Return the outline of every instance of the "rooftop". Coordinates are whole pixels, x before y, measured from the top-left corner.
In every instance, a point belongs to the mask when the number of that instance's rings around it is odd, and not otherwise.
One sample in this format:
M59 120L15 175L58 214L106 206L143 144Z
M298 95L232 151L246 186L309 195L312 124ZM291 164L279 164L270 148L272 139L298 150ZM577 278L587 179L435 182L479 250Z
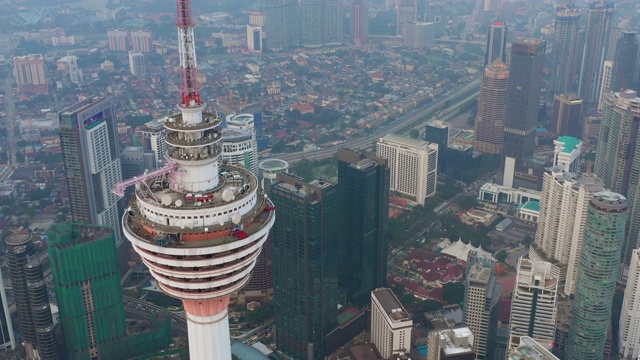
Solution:
M378 288L372 292L372 296L375 297L380 304L387 315L394 321L407 321L411 319L406 310L399 301L391 289L385 288Z
M531 200L518 207L518 209L522 209L540 213L540 202L537 200Z
M563 152L567 153L571 153L574 149L582 144L582 141L574 137L570 136L561 136L561 137L557 139L557 141L564 144L564 147Z
M460 355L467 353L472 354L474 353L473 348L474 335L468 327L462 327L460 328L450 329L439 331L439 336L440 340L446 342L443 350L447 356Z
M527 336L520 337L520 345L509 354L508 360L560 360L555 356L548 350L539 343L533 339Z
M398 135L394 134L389 134L381 138L381 142L390 142L409 147L425 149L429 147L430 143L426 141Z
M267 171L275 171L284 170L288 169L289 165L289 163L284 160L273 158L269 159L267 159L260 162L259 165L260 170Z

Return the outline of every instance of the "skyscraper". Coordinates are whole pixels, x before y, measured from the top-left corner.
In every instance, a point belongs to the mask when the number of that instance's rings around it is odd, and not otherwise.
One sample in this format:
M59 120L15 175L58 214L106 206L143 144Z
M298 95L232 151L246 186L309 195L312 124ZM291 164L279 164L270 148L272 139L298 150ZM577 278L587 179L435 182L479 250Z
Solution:
M540 216L534 242L531 247L529 256L533 260L551 262L553 265L551 269L551 275L565 284L563 290L564 294L569 295L574 293L575 281L577 275L586 218L589 201L594 194L604 190L604 182L592 174L578 175L574 173L566 172L562 166L545 170L543 177L543 183L542 196L540 202Z
M551 75L552 87L549 92L551 97L558 94L567 93L571 91L574 72L575 57L578 50L578 31L580 23L581 11L569 2L569 6L560 8L556 12L555 23L554 40L553 44L554 48L553 56L554 60L551 70Z
M547 262L532 261L524 258L519 258L517 266L517 276L511 304L511 314L509 322L509 340L508 351L519 346L521 342L521 337L528 336L542 343L550 344L554 341L557 310L556 306L558 285L558 278L551 276L551 264Z
M343 44L344 14L342 6L342 1L338 0L323 0L325 17L323 21L323 31L324 33L323 46L338 46Z
M473 347L476 353L476 359L494 359L495 339L498 317L500 303L501 289L500 285L497 281L494 272L495 260L479 256L476 251L472 250L468 254L465 284L466 289L464 300L464 324L470 329L474 336L474 343Z
M133 52L148 53L153 50L153 33L149 30L139 29L131 30L129 34L131 41L131 49Z
M402 355L410 352L411 345L411 334L413 326L413 322L407 311L399 301L391 289L385 288L380 288L370 292L371 300L371 341L376 347L383 359L389 359L395 354Z
M424 21L429 22L433 22L435 25L435 30L434 32L436 36L444 34L446 30L446 26L447 22L446 17L445 6L442 2L429 0L426 5L426 12L424 16Z
M265 48L271 51L280 51L290 47L299 45L300 41L300 7L297 0L269 0L265 2L265 13L266 17L265 24L265 31L267 35Z
M364 45L368 43L369 30L368 31L369 24L368 9L365 0L355 0L352 5L351 11L350 22L350 41L357 46Z
M601 1L596 1L589 4L588 15L585 36L585 44L582 59L582 63L579 81L579 86L578 95L585 103L587 107L584 112L589 112L589 107L598 101L598 93L600 82L600 75L604 58L606 57L605 51L610 29L610 22L614 9L614 4L609 2Z
M17 56L13 58L14 74L18 88L20 92L39 94L48 94L48 84L45 71L44 60L42 54L29 54L31 55Z
M398 0L396 7L397 14L396 23L396 36L406 36L406 30L408 22L415 22L417 19L417 0Z
M106 359L125 358L146 353L166 347L171 340L169 319L164 320L164 328L148 333L139 333L128 338L119 269L114 242L113 229L94 225L72 223L56 225L48 231L49 245L49 256L62 328L64 335L67 359Z
M617 92L618 91L629 89L638 91L639 90L636 86L636 74L638 62L638 42L636 38L636 33L632 32L622 32L622 36L617 42L611 81L610 89Z
M425 131L425 142L434 143L438 145L438 173L445 173L446 169L446 159L447 149L449 145L449 136L450 124L447 122L439 120L433 120L426 124Z
M133 52L129 51L129 61L130 73L134 76L138 77L142 77L146 76L146 70L145 57L143 53L139 52Z
M301 12L301 40L300 42L303 47L313 48L320 47L327 45L340 45L342 42L343 16L341 6L341 2L337 0L301 0L300 4Z
M559 94L554 96L551 125L550 130L559 136L567 135L574 137L579 137L582 133L581 129L582 109L582 99L577 98L576 94L570 93L568 94Z
M495 154L501 154L507 103L507 96L509 77L509 71L503 60L497 60L485 67L480 93L478 100L478 109L474 127L475 127L475 135L474 146L479 150L486 153Z
M110 226L114 230L116 245L120 245L121 241L118 208L118 197L110 192L122 180L119 143L115 115L115 106L113 100L108 98L92 97L75 104L59 112L60 128L60 139L68 189L71 215L74 221Z
M278 210L278 216L273 229L274 271L275 297L274 296L276 343L278 348L290 357L297 359L323 359L325 352L324 337L337 326L338 258L336 254L340 241L339 198L338 187L330 183L316 180L308 183L299 178L285 174L278 174L277 178L278 182L271 188L270 197Z
M434 43L434 36L433 32L434 28L434 23L418 22L409 22L406 26L404 42L404 45L410 48L417 49L429 49L433 47Z
M256 174L258 169L257 162L257 151L254 150L253 143L251 135L248 131L244 130L230 128L222 129L222 138L221 142L222 150L222 159L231 165L240 166Z
M14 334L14 330L9 306L5 288L3 275L0 270L0 298L1 302L0 307L0 349L7 350L10 348L15 350L16 346L16 342Z
M247 25L246 32L247 30L247 49L251 52L262 52L262 27L253 25Z
M129 48L128 43L129 31L125 30L115 29L107 30L107 34L109 43L109 51L127 51Z
M620 359L636 359L640 357L640 291L637 290L640 288L640 249L634 249L632 255L628 278L623 301L619 324L619 330L618 335L619 339L618 350Z
M602 73L602 78L600 86L600 92L598 104L598 111L603 111L604 99L609 96L612 89L611 84L613 73L614 62L609 60L604 61Z
M389 202L389 180L390 172L386 160L341 148L338 152L338 185L340 197L341 215L341 234L339 282L340 287L345 291L348 301L362 304L368 302L372 290L386 285L388 241L386 235L388 224Z
M501 60L503 64L507 62L506 44L507 30L506 24L499 16L488 26L487 45L485 55L484 66L485 68L490 64L497 60Z
M611 313L611 304L615 290L619 264L619 255L624 239L624 225L627 219L628 206L625 198L620 194L609 192L601 192L594 195L589 204L575 295L569 332L565 360L602 360Z
M258 175L258 149L257 134L255 120L255 116L252 114L240 114L236 115L228 115L226 118L226 128L245 131L250 135L251 147L246 156L250 159L245 162L250 164L249 170L257 177Z
M640 141L640 99L635 91L628 90L618 93L611 93L605 98L603 106L603 117L595 160L595 171L598 175L611 190L621 194L626 197L630 208L626 232L626 239L623 244L622 255L622 263L627 267L630 263L632 251L638 247L638 235L640 231L640 146L636 146ZM623 272L623 281L625 276Z
M28 359L55 360L59 359L55 335L55 330L46 286L40 261L40 256L30 234L14 234L6 238L7 258L18 317L20 324L19 328L26 354Z

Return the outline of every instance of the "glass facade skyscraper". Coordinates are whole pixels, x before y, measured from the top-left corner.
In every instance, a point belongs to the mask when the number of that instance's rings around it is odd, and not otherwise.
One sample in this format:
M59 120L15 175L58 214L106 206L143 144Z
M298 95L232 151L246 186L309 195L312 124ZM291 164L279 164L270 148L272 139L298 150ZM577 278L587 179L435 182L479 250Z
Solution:
M571 89L572 81L574 72L575 58L578 51L578 31L580 23L581 14L580 10L572 5L559 8L556 13L553 45L555 50L553 55L554 61L551 69L552 75L551 77L552 85L549 98L553 98L554 95L568 93Z
M274 295L276 343L279 350L294 359L323 359L325 355L325 336L337 326L338 259L337 252L340 234L339 205L338 187L332 183L315 180L308 183L297 177L287 174L278 174L276 184L271 187L270 197L278 212L275 223L271 231L273 235Z
M612 192L604 191L595 194L590 202L587 214L583 245L581 254L571 321L565 359L570 360L602 360L607 336L607 331L611 315L612 301L615 290L619 266L619 255L624 240L625 226L627 218L628 206L625 196Z
M499 16L489 25L487 39L487 44L484 63L484 67L485 67L497 60L501 60L505 64L507 61L506 45L507 29L506 23Z

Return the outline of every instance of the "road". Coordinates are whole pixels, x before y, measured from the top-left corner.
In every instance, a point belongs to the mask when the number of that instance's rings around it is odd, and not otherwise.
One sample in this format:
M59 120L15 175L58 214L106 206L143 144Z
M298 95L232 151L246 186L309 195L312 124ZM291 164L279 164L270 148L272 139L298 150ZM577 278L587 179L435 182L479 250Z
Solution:
M506 259L506 263L515 268L517 265L518 259L523 256L527 255L529 251L529 247L527 245L526 247L522 246L523 247L516 248L514 252L509 253Z
M397 132L405 127L418 121L425 117L432 115L448 102L451 103L469 97L471 93L478 92L482 80L479 78L452 92L452 93L413 111L406 115L401 117L390 124L374 132L373 134L353 140L337 145L321 149L303 152L275 154L272 157L284 160L290 163L294 163L304 158L311 160L327 158L330 157L341 148L359 149L368 146L379 138L388 134Z
M170 316L172 324L172 332L173 332L181 336L187 336L187 323L184 315L181 315L170 312L165 308L161 307L149 302L126 296L123 296L124 301L125 305L125 309L141 311L148 314L154 310L158 312L161 312Z

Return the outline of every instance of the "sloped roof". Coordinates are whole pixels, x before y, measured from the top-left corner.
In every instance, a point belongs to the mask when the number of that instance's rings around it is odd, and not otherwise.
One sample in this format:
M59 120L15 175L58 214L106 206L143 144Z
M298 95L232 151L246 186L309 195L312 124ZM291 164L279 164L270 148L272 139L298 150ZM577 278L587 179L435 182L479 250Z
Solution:
M470 243L466 244L460 239L446 248L442 250L442 253L454 256L458 259L462 260L466 262L468 258L468 253L472 250L476 250L479 256L483 256L485 257L492 258L492 254L484 250L480 247L475 247Z

